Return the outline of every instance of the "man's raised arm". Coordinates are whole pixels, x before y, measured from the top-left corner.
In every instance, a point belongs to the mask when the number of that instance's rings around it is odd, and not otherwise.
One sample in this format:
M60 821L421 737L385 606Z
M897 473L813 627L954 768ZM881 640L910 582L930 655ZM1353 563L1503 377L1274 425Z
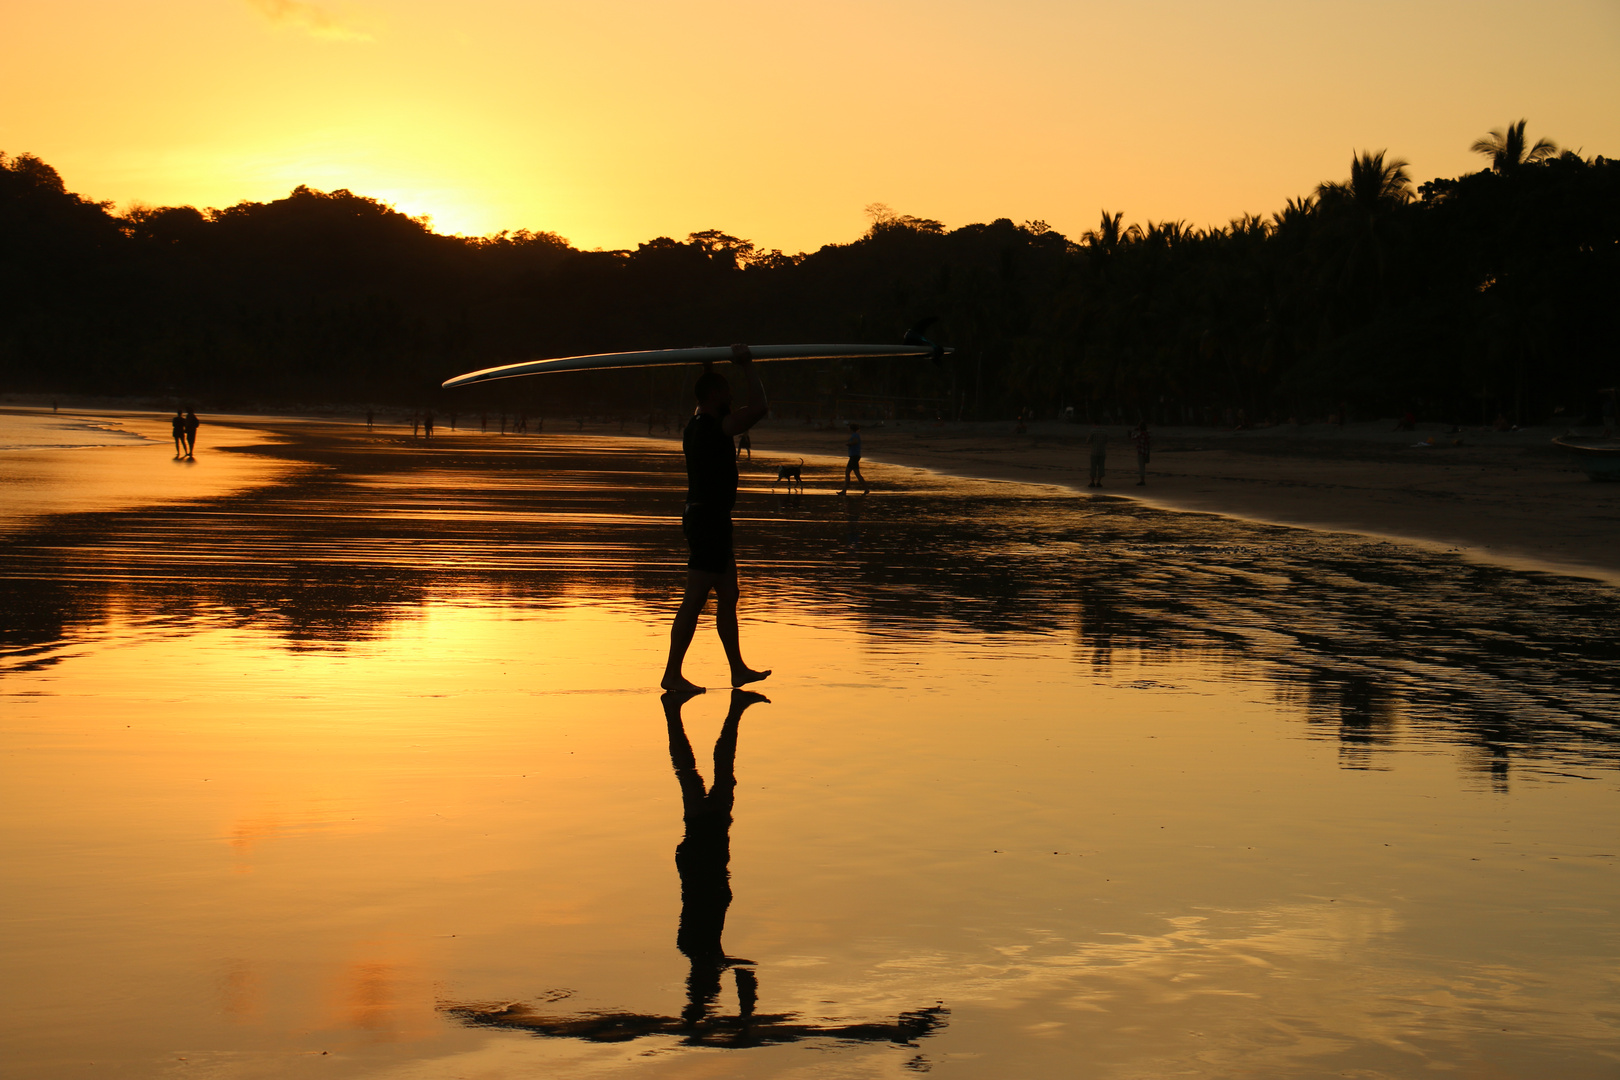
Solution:
M764 388L755 367L751 352L746 344L734 344L732 361L743 374L747 382L748 394L747 404L739 408L735 408L722 420L722 429L727 436L734 436L746 431L768 415L768 405Z

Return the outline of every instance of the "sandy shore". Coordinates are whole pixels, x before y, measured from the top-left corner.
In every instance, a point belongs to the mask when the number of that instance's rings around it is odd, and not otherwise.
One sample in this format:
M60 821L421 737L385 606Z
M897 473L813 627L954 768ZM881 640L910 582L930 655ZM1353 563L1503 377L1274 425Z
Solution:
M1167 509L1227 515L1302 527L1385 536L1461 553L1477 560L1588 576L1620 585L1620 484L1592 483L1550 440L1563 430L1533 429L1509 433L1472 430L1451 437L1438 425L1397 433L1388 422L1236 432L1175 427L1156 429L1147 486L1137 487L1135 457L1124 428L1110 429L1109 469L1101 491L1087 488L1087 426L1038 423L1019 436L1008 422L938 426L905 424L863 430L868 477L881 489L884 464L929 468L964 476L1063 485L1082 493L1135 499ZM771 424L755 430L754 446L766 461L774 454L842 456L846 431ZM813 486L821 479L842 480L838 465L821 462L807 478ZM1432 436L1439 445L1418 448L1416 444Z
M1620 586L1620 484L1593 483L1550 442L1562 429L1541 428L1505 433L1471 429L1453 437L1437 424L1397 433L1389 422L1273 428L1242 432L1170 427L1156 429L1147 486L1137 486L1134 454L1123 427L1110 429L1109 469L1101 491L1087 488L1086 425L1034 424L1022 435L1004 421L945 425L907 423L864 428L868 479L880 490L896 480L883 474L886 464L923 468L966 477L1059 485L1089 496L1133 499L1166 509L1217 514L1300 527L1381 536L1454 552L1485 562L1585 576ZM753 433L760 471L772 468L779 457L812 459L804 471L812 489L838 486L847 431L770 420ZM289 417L208 417L216 440L230 432L237 441L257 442ZM118 419L160 446L167 437L165 417L124 410L85 413ZM130 483L129 470L104 468L111 460L151 456L149 451L96 452L98 489ZM635 435L637 426L552 419L546 430ZM8 463L34 481L63 479L12 453ZM165 495L202 495L208 483L173 486L173 478L163 479ZM14 500L34 513L91 506L56 507L47 499ZM251 469L257 456L228 454L216 460ZM121 492L124 502L158 494L137 485ZM384 421L378 433L409 432ZM238 485L256 478L211 476ZM44 410L16 409L39 417Z

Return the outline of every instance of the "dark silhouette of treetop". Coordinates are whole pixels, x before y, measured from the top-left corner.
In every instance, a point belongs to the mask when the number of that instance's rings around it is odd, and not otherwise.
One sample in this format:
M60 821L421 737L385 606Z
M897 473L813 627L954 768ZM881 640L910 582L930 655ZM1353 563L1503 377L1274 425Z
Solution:
M1403 205L1413 198L1412 180L1408 172L1409 162L1398 158L1385 161L1386 151L1364 152L1352 158L1350 178L1340 182L1325 182L1318 187L1317 198L1323 204L1349 203L1367 216Z
M1525 165L1540 163L1556 155L1559 149L1551 140L1539 138L1534 145L1528 145L1526 134L1527 120L1521 120L1502 129L1493 129L1488 136L1476 140L1470 147L1471 151L1485 156L1490 159L1492 169L1498 173L1505 173Z

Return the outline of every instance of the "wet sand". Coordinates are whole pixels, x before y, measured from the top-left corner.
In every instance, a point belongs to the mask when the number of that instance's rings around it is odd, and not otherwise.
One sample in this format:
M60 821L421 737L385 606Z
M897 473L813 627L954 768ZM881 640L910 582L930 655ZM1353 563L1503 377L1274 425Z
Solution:
M1150 505L1305 527L1391 537L1506 565L1551 568L1620 583L1620 484L1593 483L1550 443L1563 429L1532 429L1511 433L1471 430L1452 436L1440 425L1422 425L1416 432L1397 432L1381 422L1336 426L1280 427L1239 432L1175 427L1156 429L1147 487L1137 487L1135 456L1124 427L1110 427L1108 470L1102 495L1140 500ZM1035 424L1023 435L1014 434L1010 423L943 425L905 424L864 429L865 454L878 468L865 470L881 484L883 463L931 468L956 475L1064 485L1086 493L1089 464L1085 425ZM761 429L754 443L763 454L841 456L847 432L781 423ZM841 463L821 462L816 479L841 483ZM1432 437L1439 445L1418 449L1417 444Z
M678 705L652 691L682 578L681 465L673 442L598 435L410 437L344 425L265 421L259 443L220 453L263 462L265 482L178 502L54 515L0 540L0 790L7 1066L21 1076L512 1078L540 1075L1036 1077L1458 1075L1610 1077L1620 1054L1613 1022L1620 860L1620 656L1613 639L1614 588L1361 536L1313 532L886 465L873 497L785 496L762 470L747 472L738 510L747 657L775 671L756 704L718 689ZM706 619L688 671L702 683L724 679L724 662Z
M112 510L217 496L259 485L302 466L295 462L228 452L273 442L274 436L258 427L260 417L210 416L199 434L200 457L175 455L168 415L122 409L39 409L0 407L0 537L57 514Z

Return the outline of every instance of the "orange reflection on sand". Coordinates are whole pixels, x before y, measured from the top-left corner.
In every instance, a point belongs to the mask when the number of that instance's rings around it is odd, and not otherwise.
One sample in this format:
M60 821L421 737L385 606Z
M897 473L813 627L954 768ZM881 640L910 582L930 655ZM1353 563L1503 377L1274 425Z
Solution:
M261 972L253 961L241 959L223 961L217 979L220 1011L234 1023L253 1023L262 1019L264 990Z
M431 981L422 964L422 957L398 940L366 942L362 947L365 958L349 961L335 972L319 1027L367 1033L369 1041L415 1041L431 1036L439 1027Z

